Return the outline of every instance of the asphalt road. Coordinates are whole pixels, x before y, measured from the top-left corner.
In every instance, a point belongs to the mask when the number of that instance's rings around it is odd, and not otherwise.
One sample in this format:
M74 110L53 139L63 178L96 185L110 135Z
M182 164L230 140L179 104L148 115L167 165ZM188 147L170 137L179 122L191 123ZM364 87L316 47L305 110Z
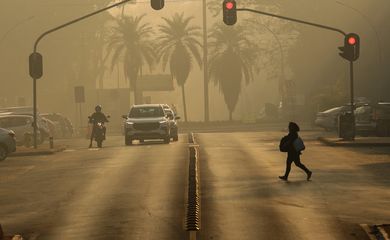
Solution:
M79 140L72 143L76 148L71 147L65 152L49 156L19 157L11 157L0 164L0 222L7 232L20 233L30 238L43 239L171 239L184 239L185 185L188 150L184 141L167 144L147 144L124 147L123 137L111 137L103 149L87 149L88 142L84 140Z
M220 239L226 240L245 239L300 240L306 239L327 240L368 239L357 224L370 223L390 223L390 148L362 149L335 148L322 145L315 140L316 133L303 133L307 148L302 157L302 162L313 171L312 181L306 181L306 174L293 165L288 182L281 181L277 178L284 173L286 155L278 151L279 139L283 133L274 132L252 133L231 133L197 134L197 142L201 145L200 160L202 195L202 226L199 239Z
M312 181L306 181L306 175L293 165L288 183L277 178L284 173L285 155L278 151L278 142L283 132L264 132L202 133L194 134L200 146L201 228L196 239L228 240L233 239L298 240L310 239L323 240L367 239L358 224L365 223L390 223L390 148L339 148L325 146L314 140L317 135L313 132L304 132L303 136L307 146L301 160L313 171ZM144 144L127 147L123 145L123 137L110 137L102 150L87 149L88 142L82 139L69 141L67 151L53 155L25 157L11 157L0 163L0 222L7 233L21 233L29 239L163 239L172 240L189 238L184 229L186 185L188 166L188 148L186 135L180 135L180 141L168 144Z

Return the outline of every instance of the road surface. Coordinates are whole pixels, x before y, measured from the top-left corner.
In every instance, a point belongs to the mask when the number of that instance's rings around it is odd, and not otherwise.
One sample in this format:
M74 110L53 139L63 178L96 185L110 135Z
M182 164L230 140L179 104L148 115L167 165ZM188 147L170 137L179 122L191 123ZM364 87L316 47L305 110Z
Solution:
M367 239L358 224L390 223L390 148L346 148L325 146L315 140L317 132L302 132L307 147L301 159L313 172L312 181L307 181L304 173L293 165L288 182L283 182L277 178L284 173L285 155L278 151L278 142L283 133L276 131L263 131L259 132L201 133L194 135L200 147L201 227L196 239L228 240L233 239L302 240L307 239L326 240ZM188 235L185 231L185 212L188 165L188 147L186 135L180 135L180 141L168 144L148 143L125 147L122 136L109 137L103 149L87 149L88 141L81 139L68 141L69 148L64 152L46 156L12 157L0 163L0 222L7 233L21 233L29 239L165 239L169 240L188 239Z

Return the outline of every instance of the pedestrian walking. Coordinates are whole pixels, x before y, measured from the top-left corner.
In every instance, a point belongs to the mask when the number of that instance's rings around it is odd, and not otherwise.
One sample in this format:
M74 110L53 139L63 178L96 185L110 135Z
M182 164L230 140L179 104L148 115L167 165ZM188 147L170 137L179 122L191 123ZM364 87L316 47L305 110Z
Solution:
M294 122L290 122L288 126L289 134L285 136L281 139L279 147L281 152L287 152L286 168L284 176L279 176L280 179L287 181L291 168L291 164L294 162L295 165L303 170L307 175L307 180L309 181L312 175L312 173L305 165L301 163L300 157L301 153L305 148L304 144L302 140L299 136L298 133L300 130L299 126Z

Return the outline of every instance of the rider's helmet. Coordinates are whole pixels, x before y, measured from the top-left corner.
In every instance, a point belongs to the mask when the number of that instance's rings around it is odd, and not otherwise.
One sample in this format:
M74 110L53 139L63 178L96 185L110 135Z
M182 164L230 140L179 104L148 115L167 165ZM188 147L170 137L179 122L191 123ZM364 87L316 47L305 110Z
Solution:
M95 108L96 113L97 112L101 112L102 108L102 106L101 105L97 105Z

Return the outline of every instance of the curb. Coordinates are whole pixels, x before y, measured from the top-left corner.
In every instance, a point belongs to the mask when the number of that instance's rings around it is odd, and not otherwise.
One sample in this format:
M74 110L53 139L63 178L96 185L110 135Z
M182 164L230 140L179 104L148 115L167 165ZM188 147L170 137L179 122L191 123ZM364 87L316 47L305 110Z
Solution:
M390 147L390 143L380 142L369 142L371 143L365 142L358 142L344 141L340 141L342 140L335 142L336 141L332 141L324 137L318 137L317 140L329 146L344 147Z
M9 153L9 157L13 157L30 156L48 155L49 155L66 150L66 147L60 147L60 148L48 150L39 150L35 151L19 152L14 152L10 154Z

